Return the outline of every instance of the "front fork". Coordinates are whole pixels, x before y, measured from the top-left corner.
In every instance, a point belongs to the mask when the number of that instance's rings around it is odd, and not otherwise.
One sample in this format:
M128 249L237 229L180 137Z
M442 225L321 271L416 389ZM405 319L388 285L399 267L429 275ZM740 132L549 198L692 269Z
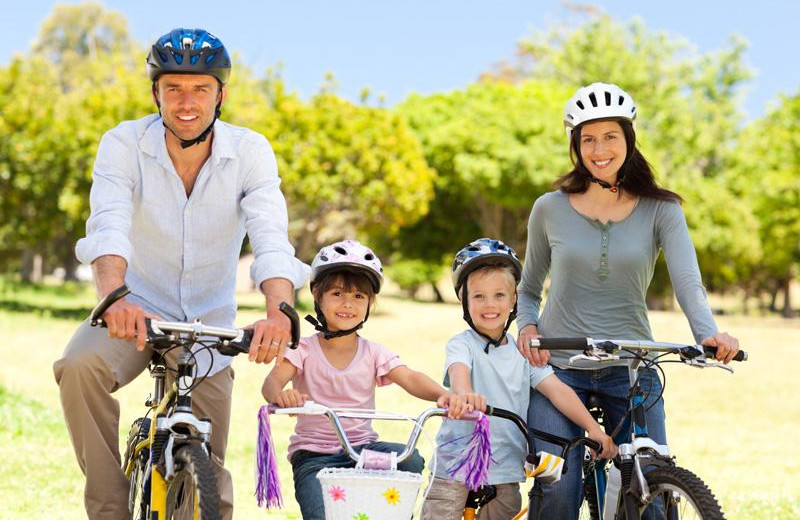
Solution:
M195 362L191 352L183 351L177 362L177 375L171 389L157 402L155 427L152 431L151 444L151 512L157 515L150 518L165 518L166 498L168 484L180 469L175 466L174 455L179 447L189 442L199 442L205 451L210 454L210 443L212 428L210 420L197 418L192 412L191 390L194 384ZM172 413L168 413L168 408L174 396L175 406Z

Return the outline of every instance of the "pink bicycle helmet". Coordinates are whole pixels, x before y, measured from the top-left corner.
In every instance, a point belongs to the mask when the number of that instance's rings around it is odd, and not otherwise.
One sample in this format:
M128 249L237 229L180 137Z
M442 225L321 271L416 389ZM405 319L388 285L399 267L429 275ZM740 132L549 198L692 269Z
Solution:
M381 261L370 248L355 240L348 239L325 246L318 252L311 264L312 269L310 283L312 289L319 278L324 274L331 271L346 271L363 273L369 278L376 294L380 291L383 279L383 271Z

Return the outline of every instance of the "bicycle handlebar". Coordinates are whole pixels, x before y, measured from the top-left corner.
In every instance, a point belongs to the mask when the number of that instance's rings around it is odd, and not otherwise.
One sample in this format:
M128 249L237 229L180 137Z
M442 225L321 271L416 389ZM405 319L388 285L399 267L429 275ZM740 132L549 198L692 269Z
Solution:
M332 408L307 400L302 407L293 407L281 408L274 404L269 404L267 408L269 414L327 415L343 449L353 461L359 461L359 455L350 444L340 418L357 418L387 420L411 420L415 425L402 452L396 457L400 463L411 455L419 439L424 424L430 417L447 415L447 408L431 408L424 411L416 418L399 414L374 410L359 409ZM527 445L527 462L538 464L538 458L534 451L533 441L524 420L513 412L487 405L485 415L497 417L513 422L525 438ZM602 444L586 437L577 437L570 440L536 429L532 429L533 436L558 445L562 447L561 457L566 460L566 453L574 447L583 444L600 454L602 450ZM461 417L460 420L477 420L481 412L471 412ZM567 471L566 461L562 472Z
M253 329L234 329L205 325L198 320L194 322L177 322L163 321L146 318L147 334L147 343L154 349L162 349L170 347L179 339L170 333L189 334L197 341L203 336L210 336L220 339L215 346L219 353L228 356L234 356L241 353L248 353L253 335ZM92 311L90 315L90 325L106 327L102 316L108 309L113 304L131 292L126 285L122 285L105 296ZM291 339L288 346L293 349L297 348L300 335L300 324L299 317L295 309L285 302L281 302L278 309L289 318L291 323Z
M647 351L668 352L679 354L682 359L694 359L702 355L708 358L714 357L718 347L699 345L690 345L671 343L640 340L618 340L614 339L596 340L587 337L577 338L549 338L542 337L535 339L531 339L530 347L552 350L589 350L598 349L610 354L623 349L639 349ZM746 361L748 357L747 351L739 350L733 360L738 361Z

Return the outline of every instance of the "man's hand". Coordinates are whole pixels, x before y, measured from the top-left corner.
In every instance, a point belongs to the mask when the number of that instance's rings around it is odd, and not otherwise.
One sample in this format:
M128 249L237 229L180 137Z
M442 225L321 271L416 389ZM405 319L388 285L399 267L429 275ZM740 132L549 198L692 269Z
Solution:
M146 314L142 308L137 305L130 303L123 298L117 301L108 308L102 316L102 318L108 329L109 337L118 339L131 340L136 340L136 347L138 351L143 351L145 346L147 335L145 321Z
M249 360L256 363L268 363L277 358L278 363L282 362L287 346L291 339L291 320L279 310L276 309L270 312L266 320L259 320L247 327L254 330L249 352Z

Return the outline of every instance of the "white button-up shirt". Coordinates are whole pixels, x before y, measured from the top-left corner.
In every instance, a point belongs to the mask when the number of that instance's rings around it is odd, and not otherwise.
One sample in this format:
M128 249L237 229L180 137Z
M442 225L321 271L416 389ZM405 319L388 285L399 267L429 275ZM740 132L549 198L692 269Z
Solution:
M295 258L287 233L288 220L285 200L281 192L275 157L268 141L259 133L219 121L214 126L211 155L201 169L189 196L167 152L164 127L158 114L134 121L124 122L104 135L98 147L90 198L91 213L86 225L86 237L78 241L75 251L79 260L87 264L104 255L118 255L128 262L125 281L132 293L127 299L166 320L190 321L198 318L211 325L232 327L236 313L235 288L236 269L244 236L248 235L255 256L250 275L258 287L268 278L287 278L297 289L307 281L310 268ZM216 354L211 374L229 365L230 358ZM201 354L198 360L198 375L208 369L207 357Z

